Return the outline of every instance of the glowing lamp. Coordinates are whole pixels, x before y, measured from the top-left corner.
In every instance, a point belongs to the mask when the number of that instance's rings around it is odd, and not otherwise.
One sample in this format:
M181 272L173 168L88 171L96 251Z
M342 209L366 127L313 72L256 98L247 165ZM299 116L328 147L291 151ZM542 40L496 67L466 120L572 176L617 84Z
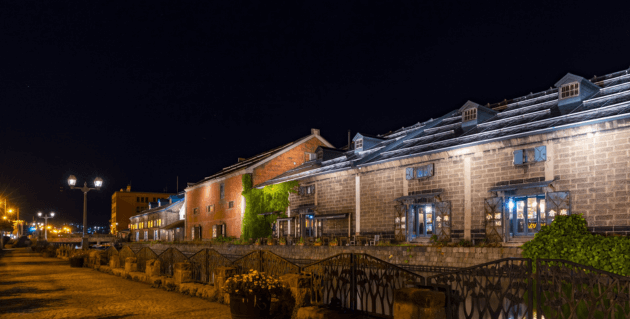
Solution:
M68 179L68 183L70 187L74 187L76 184L77 179L76 178L74 175L70 175Z
M432 209L431 210L431 206L426 206L426 213L431 213Z
M53 212L51 212L51 217L54 217L55 213Z
M508 206L511 211L514 207L514 203L511 199L508 203Z
M39 212L36 214L40 217L43 215L41 214L43 213Z
M97 189L99 189L101 186L102 188L103 180L99 177L98 177L94 180L94 184Z

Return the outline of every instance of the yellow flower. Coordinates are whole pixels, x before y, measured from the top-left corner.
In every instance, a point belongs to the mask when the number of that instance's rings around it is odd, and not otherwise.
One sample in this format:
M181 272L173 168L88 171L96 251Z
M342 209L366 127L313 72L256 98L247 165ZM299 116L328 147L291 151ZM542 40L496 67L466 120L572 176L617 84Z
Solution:
M234 291L237 293L240 291L238 290Z
M250 293L253 292L251 289L249 291Z

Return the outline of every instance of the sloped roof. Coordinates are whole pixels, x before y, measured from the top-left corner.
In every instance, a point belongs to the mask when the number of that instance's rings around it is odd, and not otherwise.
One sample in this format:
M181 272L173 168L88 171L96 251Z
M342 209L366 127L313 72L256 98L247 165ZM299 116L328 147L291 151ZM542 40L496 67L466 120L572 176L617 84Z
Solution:
M254 156L241 161L233 165L224 168L219 172L205 178L197 183L189 184L188 188L194 187L208 181L226 176L239 170L253 168L273 158L314 137L318 138L320 140L326 145L330 147L334 147L320 135L311 134L298 140L291 142Z
M461 113L457 110L452 111L441 118L430 123L424 123L383 135L385 140L370 150L355 155L353 151L345 152L344 156L323 162L307 163L260 185L261 186L363 166L405 158L424 155L498 140L502 140L547 132L565 128L621 118L630 118L630 75L627 69L617 72L593 78L588 81L600 88L599 92L584 101L568 112L561 112L558 106L558 89L554 88L493 104L488 104L488 108L498 112L495 116L469 129L463 129ZM569 73L564 79L575 76Z
M185 201L186 200L180 200L176 202L171 204L170 204L152 208L141 212L138 214L131 216L130 219L140 217L154 213L160 212L165 210L169 210L173 212L179 212Z

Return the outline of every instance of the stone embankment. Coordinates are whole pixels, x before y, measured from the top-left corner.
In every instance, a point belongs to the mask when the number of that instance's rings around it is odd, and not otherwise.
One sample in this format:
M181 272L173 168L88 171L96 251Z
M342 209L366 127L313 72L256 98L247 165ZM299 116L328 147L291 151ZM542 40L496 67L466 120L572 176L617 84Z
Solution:
M158 254L169 248L176 248L184 253L193 254L204 248L214 249L222 255L231 256L242 256L255 250L267 250L291 261L298 260L302 265L317 261L343 253L365 253L393 264L407 266L427 266L436 268L443 267L461 268L468 267L505 258L521 258L522 248L510 247L493 248L487 247L441 247L417 246L318 246L242 245L231 245L227 244L215 245L171 244L125 243L136 252L143 247L149 247Z

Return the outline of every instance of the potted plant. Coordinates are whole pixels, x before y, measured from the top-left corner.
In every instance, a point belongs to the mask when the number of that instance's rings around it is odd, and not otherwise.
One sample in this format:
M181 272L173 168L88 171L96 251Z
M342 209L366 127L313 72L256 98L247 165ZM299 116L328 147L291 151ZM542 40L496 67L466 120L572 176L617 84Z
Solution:
M272 234L271 236L270 234L267 238L267 245L272 246L270 245L274 245L273 238Z
M84 261L84 259L87 255L87 250L80 250L78 249L73 252L70 258L70 266L73 267L79 267L77 268L83 267Z
M305 243L303 237L300 237L300 238L297 243L297 245L302 246L304 246Z
M227 279L222 291L229 294L230 298L230 307L232 318L268 318L269 312L272 296L279 296L284 292L285 288L282 283L272 277L254 270L251 270L249 274L237 275Z
M286 239L284 237L280 237L279 240L279 245L284 245L282 246L286 245Z
M259 246L261 243L261 239L259 238L257 239L256 240L254 244L255 246Z
M314 244L314 246L320 246L322 245L322 241L321 238L316 238Z
M329 243L329 246L338 246L338 242L337 238L333 238Z

